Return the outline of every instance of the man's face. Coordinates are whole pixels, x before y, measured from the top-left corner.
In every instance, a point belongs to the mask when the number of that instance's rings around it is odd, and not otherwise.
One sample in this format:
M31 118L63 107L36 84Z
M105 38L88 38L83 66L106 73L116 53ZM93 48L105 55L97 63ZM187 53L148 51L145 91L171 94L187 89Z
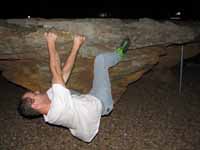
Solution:
M39 91L35 91L37 92L26 92L22 97L22 99L29 98L33 100L33 101L37 101L41 99L42 97L40 96L42 96Z

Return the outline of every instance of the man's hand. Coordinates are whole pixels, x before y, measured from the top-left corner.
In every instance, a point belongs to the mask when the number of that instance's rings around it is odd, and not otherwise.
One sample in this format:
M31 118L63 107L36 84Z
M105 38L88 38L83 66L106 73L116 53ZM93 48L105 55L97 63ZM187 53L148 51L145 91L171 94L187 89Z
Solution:
M79 49L84 42L85 40L85 36L79 35L75 35L73 44L73 48L77 50Z
M51 32L46 32L45 31L44 36L47 42L47 47L48 45L49 50L55 49L55 45L57 37L57 35Z
M51 32L47 32L49 33L45 32L44 35L45 38L48 44L54 43L53 44L56 42L57 36L57 35Z

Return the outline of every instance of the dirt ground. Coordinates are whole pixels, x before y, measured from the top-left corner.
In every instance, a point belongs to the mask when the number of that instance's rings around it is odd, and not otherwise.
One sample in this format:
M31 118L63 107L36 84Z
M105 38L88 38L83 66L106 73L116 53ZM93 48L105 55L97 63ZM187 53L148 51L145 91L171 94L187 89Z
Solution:
M17 105L20 97L25 90L12 84L0 77L0 91L1 95L0 102L0 150L30 150L34 149L41 150L162 150L200 150L200 67L194 66L192 67L187 67L184 69L182 93L179 96L178 89L178 77L177 72L178 68L174 68L170 70L159 70L151 71L138 81L130 85L126 93L121 98L118 104L117 103L111 115L102 118L99 133L92 142L88 144L83 142L72 136L67 129L46 124L41 118L30 120L23 118L17 113Z

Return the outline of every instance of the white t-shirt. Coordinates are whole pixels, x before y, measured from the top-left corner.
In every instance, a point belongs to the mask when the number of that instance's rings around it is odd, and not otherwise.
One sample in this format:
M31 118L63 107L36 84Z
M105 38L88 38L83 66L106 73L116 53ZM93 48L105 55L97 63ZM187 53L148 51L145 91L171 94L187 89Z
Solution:
M51 123L51 124L60 125L66 127L68 127L70 131L73 135L86 142L90 142L95 136L98 132L101 117L102 109L102 105L99 99L91 95L79 95L81 96L71 95L71 94L69 90L63 86L59 84L53 84L51 88L47 91L47 94L51 102L50 108L47 115L44 115L44 117L45 121Z

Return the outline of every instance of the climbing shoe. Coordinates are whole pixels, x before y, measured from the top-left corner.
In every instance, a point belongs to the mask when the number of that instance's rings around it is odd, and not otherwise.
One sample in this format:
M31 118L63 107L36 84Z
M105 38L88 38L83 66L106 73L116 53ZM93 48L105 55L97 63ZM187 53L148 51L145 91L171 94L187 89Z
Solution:
M130 39L129 38L125 38L120 45L121 46L117 48L116 51L119 55L121 57L123 57L126 53L128 49L130 43Z

